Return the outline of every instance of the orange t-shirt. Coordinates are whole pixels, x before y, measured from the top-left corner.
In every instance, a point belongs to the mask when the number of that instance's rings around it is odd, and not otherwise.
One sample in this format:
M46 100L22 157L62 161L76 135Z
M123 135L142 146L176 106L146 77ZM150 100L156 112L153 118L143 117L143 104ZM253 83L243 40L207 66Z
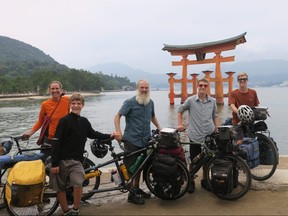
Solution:
M59 103L51 99L53 98L43 101L42 103L39 115L38 120L34 125L32 129L34 131L35 131L39 130L42 126L44 119L45 114L49 116L51 116L52 113L56 106L57 106L57 107L52 116L51 122L49 125L49 132L48 137L49 139L53 139L59 120L70 112L70 106L69 99L67 96L63 96L60 101L58 106L56 105Z

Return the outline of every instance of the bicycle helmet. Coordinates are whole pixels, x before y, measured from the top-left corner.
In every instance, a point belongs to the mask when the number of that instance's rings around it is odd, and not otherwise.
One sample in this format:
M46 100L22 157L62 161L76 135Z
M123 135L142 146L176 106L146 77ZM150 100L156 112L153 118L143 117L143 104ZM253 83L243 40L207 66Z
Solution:
M237 114L239 119L242 123L247 124L252 123L254 120L254 114L253 110L248 106L246 105L242 105L238 107L238 109Z
M96 139L90 143L91 151L97 158L101 158L105 157L108 151L108 147L104 144L99 143L97 139Z

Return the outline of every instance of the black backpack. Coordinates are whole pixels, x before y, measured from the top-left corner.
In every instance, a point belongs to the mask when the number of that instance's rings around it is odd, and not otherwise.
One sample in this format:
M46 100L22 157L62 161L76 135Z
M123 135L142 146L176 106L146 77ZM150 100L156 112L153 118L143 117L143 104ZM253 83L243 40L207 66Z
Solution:
M170 199L174 197L179 194L181 187L181 181L179 178L180 175L178 169L177 159L174 157L169 155L163 154L157 154L154 160L152 165L153 173L153 177L155 185L154 189L155 193L156 196L160 198L165 200Z
M212 167L211 168L211 183L212 191L217 194L227 194L231 193L234 187L237 187L237 182L233 182L237 179L238 181L238 174L234 173L236 174L234 177L233 172L233 165L231 161L229 160L220 159L216 159L213 163Z

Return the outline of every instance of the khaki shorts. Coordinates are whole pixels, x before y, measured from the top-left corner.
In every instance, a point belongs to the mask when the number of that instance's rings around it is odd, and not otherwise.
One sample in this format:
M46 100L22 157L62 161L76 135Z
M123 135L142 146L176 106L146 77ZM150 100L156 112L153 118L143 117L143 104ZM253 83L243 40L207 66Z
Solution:
M72 186L82 188L82 184L84 180L85 172L84 174L84 169L82 164L80 161L72 160L61 160L59 163L59 172L58 174L54 174L50 172L50 176L49 187L54 190L57 191L65 191L67 188Z

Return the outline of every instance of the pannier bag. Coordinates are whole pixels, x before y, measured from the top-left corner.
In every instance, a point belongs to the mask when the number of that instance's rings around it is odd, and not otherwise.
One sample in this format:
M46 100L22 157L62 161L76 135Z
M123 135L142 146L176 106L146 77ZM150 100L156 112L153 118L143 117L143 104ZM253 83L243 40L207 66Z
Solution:
M266 142L269 142L265 139L262 139L258 141L259 143L259 147L261 154L260 160L260 164L265 165L272 165L274 164L276 159L274 153L270 147L269 143ZM278 148L276 143L272 137L269 137L270 139L274 144L276 148L277 164L279 163L279 153Z
M5 195L8 205L12 205L18 207L25 207L35 205L41 203L43 198L45 179L45 168L42 160L36 160L34 161L23 161L16 163L13 167L8 170L8 174L7 179L5 190Z
M229 160L220 159L216 159L213 163L213 164L211 168L211 183L212 191L217 194L227 194L231 193L235 185L236 188L236 183L234 186L234 179L237 175L233 176L233 165L231 161Z
M257 107L252 107L252 108L254 115L254 120L256 121L261 120L265 120L267 119L268 111L267 112L268 108L266 107L259 107L255 106Z
M176 148L159 148L158 151L160 154L164 154L173 156L179 159L184 163L186 164L186 160L184 150L182 146L181 145Z
M180 134L178 133L176 129L168 128L164 128L160 130L160 134L159 147L164 148L177 148L179 145L180 138Z
M155 187L154 186L155 195L162 199L168 199L175 196L179 194L181 187L181 179L179 178L177 159L174 157L169 155L161 154L157 154L153 162L152 167L152 174L154 179Z
M253 138L244 138L243 141L243 145L242 143L239 147L240 151L239 154L247 163L250 169L251 169L259 165L260 163L260 159L259 144L258 140Z

